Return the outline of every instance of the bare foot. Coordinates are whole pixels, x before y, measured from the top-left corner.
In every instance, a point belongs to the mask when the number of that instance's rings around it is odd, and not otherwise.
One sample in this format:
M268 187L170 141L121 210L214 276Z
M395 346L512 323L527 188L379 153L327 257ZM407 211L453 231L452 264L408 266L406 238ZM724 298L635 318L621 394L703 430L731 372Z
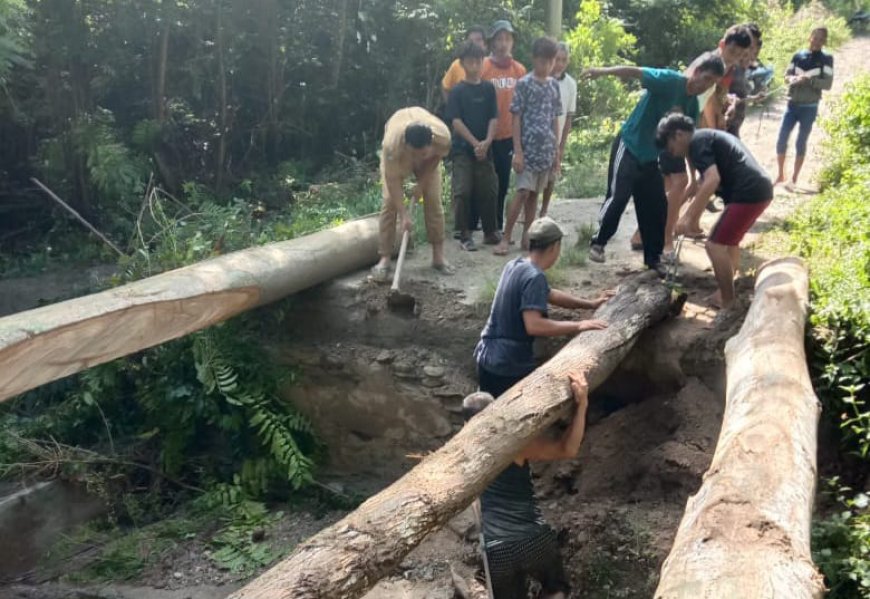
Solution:
M708 305L716 309L723 309L723 304L722 299L721 292L717 291L716 292L708 296L703 301Z
M774 182L774 186L781 184L785 182L785 179L784 174L780 174Z
M509 251L509 242L504 237L501 242L493 249L493 254L499 256L506 256Z
M687 238L695 240L702 239L706 237L706 232L701 229L696 229L692 228L685 224L678 223L675 229L675 234L678 236L683 236Z

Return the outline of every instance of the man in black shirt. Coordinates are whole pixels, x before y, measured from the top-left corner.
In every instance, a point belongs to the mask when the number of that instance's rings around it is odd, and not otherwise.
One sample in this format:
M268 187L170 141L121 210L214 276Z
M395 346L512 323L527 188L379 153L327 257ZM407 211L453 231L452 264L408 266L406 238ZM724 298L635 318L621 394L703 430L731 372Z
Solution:
M529 461L552 461L575 458L583 441L588 404L588 385L582 374L570 374L569 380L577 408L572 422L559 440L544 436L534 439L487 488L481 496L481 506L484 547L490 579L492 596L496 599L525 599L527 595L527 580L530 576L542 584L542 597L549 599L565 599L570 591L570 585L563 567L555 532L544 521L534 497L534 491ZM463 415L467 421L495 401L488 393L479 392L466 397L463 403Z
M773 196L772 181L740 140L727 132L709 129L695 130L693 120L683 115L672 114L660 121L657 132L657 143L676 156L688 157L690 164L702 175L696 198L703 205L716 192L722 197L726 207L709 236L706 246L720 290L710 298L715 306L727 309L733 305L735 298L733 279L740 265L739 244L745 234L768 206Z
M471 232L479 214L483 227L485 244L497 244L500 240L497 230L496 206L498 186L491 150L497 123L498 113L495 88L492 83L481 79L482 62L485 56L484 49L469 41L461 50L459 58L466 75L465 80L457 84L449 93L446 117L454 132L452 152L453 166L453 190L455 227L460 233L460 242L463 249L470 251L476 250Z

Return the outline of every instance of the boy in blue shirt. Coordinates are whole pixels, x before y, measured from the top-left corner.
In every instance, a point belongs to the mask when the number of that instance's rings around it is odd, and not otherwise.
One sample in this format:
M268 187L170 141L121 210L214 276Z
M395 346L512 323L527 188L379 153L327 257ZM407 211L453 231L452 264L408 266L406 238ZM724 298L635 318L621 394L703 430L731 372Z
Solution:
M529 229L529 256L509 261L503 270L496 292L488 320L474 353L478 368L480 390L496 398L536 369L533 348L534 337L572 336L583 331L604 329L608 325L600 320L566 321L551 320L547 317L549 304L568 309L596 309L610 298L613 293L606 293L594 300L585 300L564 292L550 289L544 272L558 262L563 234L557 223L548 216L533 221Z
M590 259L597 262L605 262L604 247L616 231L629 199L633 196L644 250L644 263L664 277L665 269L661 263L667 215L667 202L663 179L658 164L659 150L656 145L656 130L660 119L670 112L679 111L695 120L699 113L698 95L718 83L726 71L722 59L713 53L707 53L702 57L693 73L688 77L674 70L645 68L631 66L589 69L583 75L589 78L611 75L626 79L639 79L645 91L638 104L623 125L612 147L608 172L608 185L606 198L599 215L599 227L591 242Z

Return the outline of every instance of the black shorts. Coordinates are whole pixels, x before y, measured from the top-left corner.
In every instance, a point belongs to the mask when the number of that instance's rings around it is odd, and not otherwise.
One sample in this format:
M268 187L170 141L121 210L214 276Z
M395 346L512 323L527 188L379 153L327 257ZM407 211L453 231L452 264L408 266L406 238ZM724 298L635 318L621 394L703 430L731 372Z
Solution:
M562 592L568 595L571 587L564 570L555 532L547 526L539 535L518 541L507 541L486 549L487 562L489 569L493 595L497 599L527 599L527 578L531 577L541 583L544 592L550 594Z
M686 171L686 162L684 158L676 157L665 151L664 151L659 154L658 161L660 172L665 176L676 174L684 174Z

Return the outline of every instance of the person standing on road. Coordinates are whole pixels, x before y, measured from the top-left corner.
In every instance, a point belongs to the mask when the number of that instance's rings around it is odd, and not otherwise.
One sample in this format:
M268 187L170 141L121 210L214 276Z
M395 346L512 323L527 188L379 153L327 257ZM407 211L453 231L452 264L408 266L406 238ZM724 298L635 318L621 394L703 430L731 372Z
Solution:
M559 135L557 155L560 162L552 172L548 183L543 193L539 217L546 216L553 193L561 172L561 162L564 158L564 154L568 138L572 128L572 123L577 104L577 81L567 73L567 69L570 57L568 45L563 42L559 42L554 69L551 76L558 82L562 107L562 113L558 116L559 122L558 131Z
M564 570L556 533L544 520L534 495L534 489L529 462L542 462L576 458L584 438L588 405L588 386L584 375L572 372L568 377L576 407L574 418L560 439L554 439L544 435L530 442L483 492L480 499L484 550L488 568L490 589L493 599L525 599L527 595L527 580L532 577L542 585L542 597L549 599L566 599L571 590L569 580ZM478 392L464 398L462 406L463 416L466 422L495 402L492 394Z
M498 109L498 122L492 149L495 168L498 176L497 223L499 230L503 230L505 199L509 188L514 148L513 143L513 118L510 109L516 84L527 72L524 66L512 58L514 40L514 29L508 20L499 20L494 22L490 35L490 56L486 58L483 65L482 78L493 83L496 89Z
M809 48L796 53L786 71L785 81L788 85L788 106L782 120L776 147L778 167L778 174L775 184L783 183L786 179L784 169L787 148L790 135L796 124L800 126L797 137L794 167L790 185L796 184L805 159L808 139L818 113L818 108L823 92L832 89L834 72L833 67L833 56L821 50L827 42L828 32L827 27L817 27L810 33Z
M583 331L604 329L608 324L599 320L567 321L550 320L547 316L549 304L568 309L596 309L608 300L612 293L606 293L594 300L585 300L567 293L550 288L544 272L557 262L561 251L562 230L552 218L544 217L533 222L529 231L529 255L510 261L503 270L493 301L489 317L474 352L478 368L480 390L488 393L497 398L536 368L533 347L534 337L572 336Z
M420 107L411 107L398 110L386 123L380 162L383 202L379 225L379 249L380 261L372 270L372 277L379 282L389 281L390 262L395 243L397 217L403 230L411 232L413 225L404 201L403 182L409 176L414 175L416 182L410 201L417 202L422 198L428 240L432 247L432 268L444 274L453 274L454 269L444 258L444 218L441 200L441 162L449 153L451 146L451 133L442 120Z
M479 215L482 221L484 234L484 243L494 245L500 241L496 220L497 178L494 168L491 149L498 118L495 87L488 81L482 81L480 75L485 51L472 42L467 42L460 54L461 63L466 75L465 80L456 85L450 93L447 107L446 116L454 131L452 157L453 168L452 177L453 198L456 227L460 232L460 246L467 251L476 250L471 231L474 215Z
M627 79L638 79L645 91L637 105L623 125L612 146L608 172L608 184L606 198L599 215L599 226L591 241L589 258L596 262L605 262L604 248L615 233L630 198L634 197L638 223L643 242L644 264L664 277L666 269L661 261L664 243L668 207L663 177L658 162L660 151L656 144L656 128L660 119L667 114L676 110L696 119L699 113L698 95L713 86L722 78L725 68L722 59L713 53L706 53L689 77L673 70L646 68L630 66L588 69L583 75L592 78L609 75Z
M533 72L523 77L517 84L510 109L513 116L513 167L517 174L515 183L516 194L508 209L502 240L493 252L497 255L508 255L513 231L521 212L525 214L521 247L527 249L527 231L535 215L538 195L543 191L561 160L558 155L559 145L559 116L562 111L559 84L550 75L553 68L558 50L557 43L552 38L543 37L536 40L533 45Z

